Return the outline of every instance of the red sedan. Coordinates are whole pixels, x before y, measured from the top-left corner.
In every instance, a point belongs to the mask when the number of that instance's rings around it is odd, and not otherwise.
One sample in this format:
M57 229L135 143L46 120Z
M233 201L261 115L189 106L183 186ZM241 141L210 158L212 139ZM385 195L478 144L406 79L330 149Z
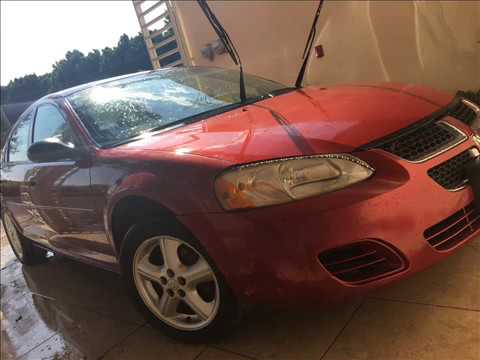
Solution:
M20 261L28 265L44 260L47 249L122 274L136 302L154 325L177 337L195 341L225 332L237 320L241 304L296 304L336 302L409 276L448 256L480 234L479 178L479 109L474 103L422 87L394 84L293 88L253 76L245 76L244 100L239 96L237 71L214 68L183 67L140 73L93 83L52 94L34 103L20 118L10 134L2 154L1 165L3 220L10 243Z

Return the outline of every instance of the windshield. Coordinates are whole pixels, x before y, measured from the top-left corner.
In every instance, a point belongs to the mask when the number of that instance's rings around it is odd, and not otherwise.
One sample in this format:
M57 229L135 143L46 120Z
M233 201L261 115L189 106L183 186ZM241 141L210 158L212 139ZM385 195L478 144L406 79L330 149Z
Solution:
M104 146L120 143L150 131L167 127L187 119L194 119L198 115L224 109L226 111L241 103L239 89L239 71L216 68L191 68L185 67L168 69L110 82L83 90L68 96L68 100L94 139L99 145ZM251 75L245 75L247 101L258 100L268 96L272 96L280 90L286 89L284 85Z

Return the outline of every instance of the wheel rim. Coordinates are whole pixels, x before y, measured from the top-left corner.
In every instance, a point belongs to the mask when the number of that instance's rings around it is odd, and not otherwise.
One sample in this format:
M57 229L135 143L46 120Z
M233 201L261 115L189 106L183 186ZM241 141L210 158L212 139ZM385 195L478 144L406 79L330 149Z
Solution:
M20 237L9 215L5 215L7 216L4 216L4 220L5 230L6 232L11 245L16 255L21 259L23 258L23 250Z
M215 273L202 255L187 243L177 238L166 236L158 236L146 240L136 250L133 263L133 270L135 285L142 299L151 312L159 319L176 329L192 331L198 330L206 326L215 318L220 303L218 282Z

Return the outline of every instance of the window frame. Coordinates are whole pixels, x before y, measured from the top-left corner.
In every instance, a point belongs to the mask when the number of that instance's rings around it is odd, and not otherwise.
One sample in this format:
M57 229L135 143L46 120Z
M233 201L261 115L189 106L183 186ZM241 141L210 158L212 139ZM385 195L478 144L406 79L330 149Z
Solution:
M35 126L37 122L37 118L39 109L42 107L50 106L56 109L58 112L62 117L65 122L70 128L73 135L74 140L73 142L75 147L78 146L78 137L75 132L74 127L73 127L64 111L58 107L55 103L48 101L49 102L44 102L37 105L35 109L35 113L32 122L30 133L29 135L30 139L30 144L31 144L35 143L34 139L35 131ZM38 140L41 141L43 140Z
M5 148L4 159L6 164L24 164L31 163L31 161L27 159L22 161L10 161L10 145L13 135L19 126L20 123L27 117L31 116L36 113L36 107L33 108L28 108L21 114L12 127L7 139ZM31 147L31 139L34 117L26 120L29 121L29 129L27 141L27 152L30 145Z

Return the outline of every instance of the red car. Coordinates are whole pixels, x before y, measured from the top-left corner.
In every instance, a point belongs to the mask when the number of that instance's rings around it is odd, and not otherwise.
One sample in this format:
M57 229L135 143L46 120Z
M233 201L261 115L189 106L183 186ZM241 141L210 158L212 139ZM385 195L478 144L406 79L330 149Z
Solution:
M292 88L254 76L245 76L246 101L240 101L237 71L214 68L185 67L139 73L80 86L47 96L33 104L18 120L2 153L1 167L3 220L10 243L20 261L28 265L44 260L46 249L123 274L134 299L154 325L185 339L202 339L224 332L237 320L241 304L297 304L337 302L409 276L448 256L480 234L479 178L479 108L471 102L418 86L387 84Z

